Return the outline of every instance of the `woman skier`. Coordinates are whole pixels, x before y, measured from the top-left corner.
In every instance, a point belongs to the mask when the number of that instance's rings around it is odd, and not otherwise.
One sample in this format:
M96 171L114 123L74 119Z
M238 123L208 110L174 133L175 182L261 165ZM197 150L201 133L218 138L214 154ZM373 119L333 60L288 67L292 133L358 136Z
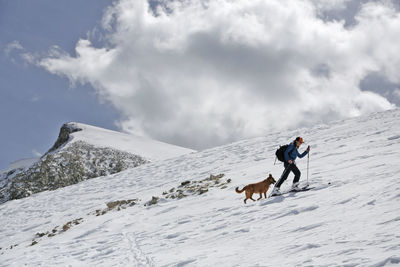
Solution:
M300 190L299 186L299 182L301 174L300 170L297 167L295 161L297 157L302 158L308 154L310 150L310 146L301 154L297 151L304 142L302 137L297 137L287 148L284 153L284 158L285 160L284 165L285 169L280 178L276 183L271 195L274 196L281 195L280 188L282 184L287 178L290 172L293 172L295 176L293 182L291 191L296 191Z

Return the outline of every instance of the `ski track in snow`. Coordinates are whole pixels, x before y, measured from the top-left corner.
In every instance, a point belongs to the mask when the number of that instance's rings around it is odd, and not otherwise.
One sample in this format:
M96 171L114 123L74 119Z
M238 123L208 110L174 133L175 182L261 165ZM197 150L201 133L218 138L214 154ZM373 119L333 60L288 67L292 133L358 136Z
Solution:
M394 110L362 117L290 132L274 133L261 137L145 165L110 176L96 178L50 192L43 192L24 199L10 201L0 206L0 266L247 266L392 266L400 264L400 232L399 223L400 175L399 154L400 110ZM275 151L278 145L286 143L299 135L303 136L313 148L310 157L310 183L317 188L306 192L291 193L281 196L243 204L244 194L235 193L233 188L262 180L270 173L277 179L282 171L281 164L273 165ZM145 207L144 203L186 180L200 180L223 172L232 181L226 189L212 188L207 193L176 200L161 201L156 205ZM108 201L139 198L139 204L120 211L111 211L102 216L88 215L97 209L104 209ZM38 244L30 246L36 233L48 231L76 218L83 218L83 222L56 236L38 239ZM303 176L300 181L305 182L307 173L307 158L296 160ZM292 179L292 173L281 189L288 189Z
M127 240L128 240L130 249L132 253L132 260L130 264L132 266L155 266L151 259L145 255L138 245L133 233L125 233L124 235Z

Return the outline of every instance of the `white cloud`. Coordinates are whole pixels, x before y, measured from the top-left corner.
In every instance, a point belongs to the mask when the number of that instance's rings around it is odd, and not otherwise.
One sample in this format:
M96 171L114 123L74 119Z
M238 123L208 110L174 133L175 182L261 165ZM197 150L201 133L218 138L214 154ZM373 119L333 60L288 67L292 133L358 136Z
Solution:
M356 18L359 23L354 31L354 38L360 42L359 47L363 53L367 54L368 58L378 71L380 71L390 81L394 83L400 83L400 56L398 52L399 50L400 38L400 14L389 1L387 5L383 5L379 3L371 2L364 5L362 9Z
M365 4L357 17L358 24L350 29L345 29L342 22L325 22L317 17L319 1L246 0L184 1L166 1L154 13L145 0L120 0L107 10L103 19L103 26L108 32L106 36L107 45L99 48L93 46L89 40L80 40L76 46L76 56L71 56L58 49L49 56L41 59L38 64L52 73L67 77L73 83L89 83L95 88L102 100L110 101L121 113L120 127L126 131L146 134L162 140L190 147L202 148L252 136L261 135L267 131L312 124L323 121L368 113L393 107L385 98L371 92L364 92L359 89L359 82L371 71L381 72L393 81L397 81L400 58L398 50L400 24L399 13L389 6L381 3ZM346 2L337 0L337 6Z
M36 58L33 54L29 53L21 53L20 55L24 62L31 64L35 64Z
M24 49L22 45L21 45L19 41L15 40L14 41L6 45L6 46L3 51L6 56L9 56L11 52L13 52L15 50L22 50Z
M3 50L4 55L13 63L16 64L17 62L13 54L14 51L18 51L20 52L24 50L24 48L20 43L19 41L15 40L14 41L7 44Z

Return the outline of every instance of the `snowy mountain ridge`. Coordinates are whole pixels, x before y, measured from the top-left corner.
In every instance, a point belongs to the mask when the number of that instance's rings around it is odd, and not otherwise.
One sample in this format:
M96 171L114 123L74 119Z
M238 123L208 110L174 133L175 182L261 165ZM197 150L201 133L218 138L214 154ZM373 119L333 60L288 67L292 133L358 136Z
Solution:
M0 205L0 232L3 237L0 241L0 262L6 266L45 266L249 266L392 266L400 264L399 204L400 196L399 190L400 110L391 110L366 116L300 130L269 134L265 136L139 166L108 176L98 177L52 191L47 191ZM234 188L266 179L270 172L277 179L283 170L281 164L273 165L275 149L279 146L292 140L300 135L311 145L309 181L316 189L243 204L244 194L236 194ZM305 183L307 178L307 159L296 160L302 173L301 183ZM288 189L292 179L292 174L281 188Z
M80 123L71 122L63 125L60 130L59 136L52 148L40 158L17 161L9 167L6 171L0 172L0 204L12 199L17 199L29 196L29 195L47 190L52 190L80 182L84 180L112 174L153 161L161 160L193 152L192 150L164 143L147 138L130 135L101 128Z
M179 156L185 154L195 152L195 150L193 150L165 143L141 136L119 132L94 126L81 123L71 122L64 125L70 129L69 139L66 146L72 145L73 143L81 141L99 148L106 147L125 152L135 155L139 155L144 158L150 161L161 160Z

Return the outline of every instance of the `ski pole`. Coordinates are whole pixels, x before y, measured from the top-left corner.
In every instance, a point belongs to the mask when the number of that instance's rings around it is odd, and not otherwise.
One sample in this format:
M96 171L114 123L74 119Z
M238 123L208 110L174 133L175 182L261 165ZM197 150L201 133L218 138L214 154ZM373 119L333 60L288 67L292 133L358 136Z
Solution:
M309 164L310 152L308 152L307 165L307 186L309 183Z

